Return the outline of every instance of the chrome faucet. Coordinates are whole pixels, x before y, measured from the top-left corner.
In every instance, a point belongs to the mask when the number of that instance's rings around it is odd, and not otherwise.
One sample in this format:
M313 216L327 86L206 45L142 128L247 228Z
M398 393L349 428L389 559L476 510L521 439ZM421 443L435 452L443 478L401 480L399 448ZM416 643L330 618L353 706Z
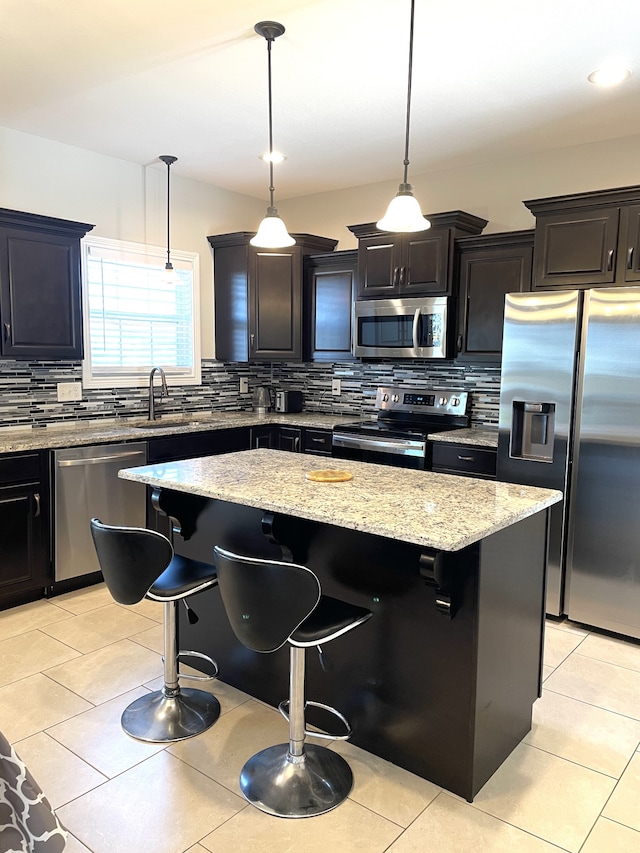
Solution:
M153 367L150 372L149 381L149 394L148 419L151 421L155 420L156 416L155 412L154 389L154 375L157 370L161 378L161 397L169 396L165 373L161 367Z

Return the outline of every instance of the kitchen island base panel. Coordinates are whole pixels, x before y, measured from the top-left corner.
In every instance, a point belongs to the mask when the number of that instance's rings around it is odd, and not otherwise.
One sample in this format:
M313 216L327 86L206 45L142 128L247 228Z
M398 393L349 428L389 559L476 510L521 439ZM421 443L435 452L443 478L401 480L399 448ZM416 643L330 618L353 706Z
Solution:
M540 693L544 618L544 572L547 543L547 511L537 513L457 552L432 552L419 546L353 530L163 489L155 502L190 538L174 535L175 551L201 560L210 559L214 545L262 558L291 559L308 566L318 575L324 593L373 610L374 616L355 633L338 638L324 652L327 674L314 653L308 654L307 696L340 709L353 726L353 743L470 801L531 728L532 705ZM179 627L181 642L217 658L222 680L275 707L288 693L288 656L286 648L267 656L249 651L237 641L227 621L217 589L199 594L199 622L192 626L181 612ZM441 600L450 601L449 612L438 607ZM438 566L432 575L423 568L430 563Z

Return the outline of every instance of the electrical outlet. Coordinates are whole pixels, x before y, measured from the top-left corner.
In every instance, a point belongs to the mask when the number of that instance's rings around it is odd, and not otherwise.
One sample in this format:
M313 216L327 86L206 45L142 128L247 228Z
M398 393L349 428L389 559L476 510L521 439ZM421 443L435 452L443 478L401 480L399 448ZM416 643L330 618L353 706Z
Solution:
M68 401L78 401L82 399L82 384L79 382L69 382L67 383L57 383L57 399L59 402Z
M332 395L341 395L341 380L333 378L332 381L332 386L331 391Z
M244 377L241 377L239 381L239 393L244 394L248 393L248 378Z

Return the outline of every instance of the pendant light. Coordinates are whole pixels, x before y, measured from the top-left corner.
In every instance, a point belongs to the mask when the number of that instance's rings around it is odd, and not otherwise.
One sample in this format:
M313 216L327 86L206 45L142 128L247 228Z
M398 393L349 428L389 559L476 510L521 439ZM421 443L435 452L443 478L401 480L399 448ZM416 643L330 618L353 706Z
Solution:
M419 204L413 195L411 186L408 182L410 113L411 97L413 50L414 16L415 0L411 0L410 36L406 120L404 168L403 182L399 186L399 191L390 203L384 216L377 224L378 229L391 232L413 232L422 231L430 228L431 223L422 215Z
M269 133L269 147L268 151L270 184L269 189L270 199L265 218L261 221L257 234L249 241L253 246L264 248L281 248L294 245L295 241L289 234L284 223L280 217L274 203L273 157L272 101L271 62L271 46L273 41L285 32L284 26L279 23L271 21L264 21L256 24L254 28L257 33L266 39L267 45L268 69L268 111Z
M170 251L170 171L171 165L177 161L177 157L170 155L160 155L159 158L167 167L167 261L165 265L165 272L163 276L163 281L170 282L176 282L178 277L171 262Z

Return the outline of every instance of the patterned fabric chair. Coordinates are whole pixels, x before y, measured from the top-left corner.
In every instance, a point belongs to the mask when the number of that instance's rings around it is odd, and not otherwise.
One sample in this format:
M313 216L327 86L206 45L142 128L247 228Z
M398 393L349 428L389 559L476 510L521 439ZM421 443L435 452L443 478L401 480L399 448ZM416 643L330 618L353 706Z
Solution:
M0 850L4 853L61 853L66 844L67 834L57 819L50 804L31 774L0 731Z

